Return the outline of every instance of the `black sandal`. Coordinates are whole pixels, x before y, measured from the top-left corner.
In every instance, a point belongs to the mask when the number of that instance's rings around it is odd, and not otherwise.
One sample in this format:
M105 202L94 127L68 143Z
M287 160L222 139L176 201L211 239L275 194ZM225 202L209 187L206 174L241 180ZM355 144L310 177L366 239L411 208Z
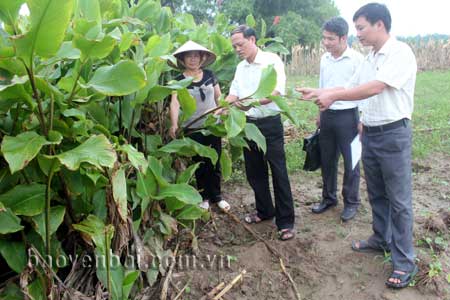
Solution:
M386 252L390 252L390 250L382 247L380 246L373 246L366 240L353 240L351 246L352 250L357 252L366 253L380 252L382 253ZM358 242L358 247L357 245Z
M395 271L394 270L388 279L385 283L388 287L392 288L397 289L403 288L408 286L418 272L418 267L416 266L415 265L413 271L409 272L405 272L405 274L401 274ZM389 281L389 279L397 279L401 281L397 283Z

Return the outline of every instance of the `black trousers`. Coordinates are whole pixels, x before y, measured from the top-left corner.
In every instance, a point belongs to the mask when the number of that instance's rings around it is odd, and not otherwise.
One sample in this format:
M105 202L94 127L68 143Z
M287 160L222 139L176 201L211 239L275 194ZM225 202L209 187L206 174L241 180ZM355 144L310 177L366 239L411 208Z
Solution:
M246 122L255 124L259 129L266 139L267 149L266 155L261 151L254 142L248 141L250 149L244 148L244 154L247 179L255 194L256 208L259 218L266 219L275 216L278 229L294 228L295 218L293 200L287 172L284 145L284 134L282 125L280 115L269 117L253 120L248 118ZM268 164L271 170L275 201L275 208L272 202L271 193L269 187L269 179Z
M212 204L221 201L221 170L219 160L217 162L214 166L209 158L198 156L194 156L193 159L194 163L201 162L200 166L196 169L195 175L197 183L197 188L202 196L203 200L209 200ZM199 132L195 132L188 135L188 137L203 145L211 147L216 150L219 158L221 154L221 138L213 135L205 136Z
M342 154L344 161L344 174L342 192L345 207L357 207L360 203L359 191L360 173L359 162L354 169L352 169L351 148L351 143L357 134L357 127L359 120L359 114L357 108L352 109L338 110L326 110L320 114L320 132L319 141L321 152L321 165L323 183L322 200L328 203L337 203L337 176L339 155Z

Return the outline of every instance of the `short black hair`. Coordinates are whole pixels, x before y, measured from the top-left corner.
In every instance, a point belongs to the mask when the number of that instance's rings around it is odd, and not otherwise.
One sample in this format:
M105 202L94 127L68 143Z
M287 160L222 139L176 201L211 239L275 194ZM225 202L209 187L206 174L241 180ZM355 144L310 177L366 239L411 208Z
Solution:
M244 37L244 38L248 38L252 36L256 37L255 38L255 40L257 40L256 31L252 28L246 25L239 25L231 32L231 36L235 34L242 33Z
M356 11L353 17L354 23L359 17L363 17L372 25L381 20L384 24L386 30L389 34L391 27L391 22L392 22L390 13L386 5L378 3L368 3L360 8Z
M334 17L329 20L325 22L322 28L322 30L328 31L329 32L334 33L339 37L347 36L348 34L349 27L347 22L341 17Z

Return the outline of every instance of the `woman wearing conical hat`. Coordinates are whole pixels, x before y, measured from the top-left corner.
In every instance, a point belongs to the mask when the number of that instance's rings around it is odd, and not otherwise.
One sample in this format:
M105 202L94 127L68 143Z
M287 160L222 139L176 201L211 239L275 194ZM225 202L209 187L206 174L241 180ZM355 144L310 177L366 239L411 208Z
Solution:
M217 79L212 71L203 68L215 61L216 55L206 48L192 41L188 41L183 45L173 54L177 59L177 63L182 72L175 80L180 80L191 77L193 81L188 87L188 91L196 100L196 110L194 114L181 125L184 127L189 124L207 111L216 107L221 94L220 88ZM197 187L203 199L200 208L208 209L210 203L217 203L220 208L224 210L229 210L230 206L226 201L221 199L221 172L219 162L214 166L209 158L205 158L198 156L193 158L194 162L201 162L195 173L197 183ZM203 118L190 125L187 131L190 138L204 145L215 149L219 158L221 151L221 138L213 135L204 136L198 129L202 129L205 119ZM170 111L171 129L170 127L169 134L172 138L176 138L180 108L176 93L173 93L171 98Z

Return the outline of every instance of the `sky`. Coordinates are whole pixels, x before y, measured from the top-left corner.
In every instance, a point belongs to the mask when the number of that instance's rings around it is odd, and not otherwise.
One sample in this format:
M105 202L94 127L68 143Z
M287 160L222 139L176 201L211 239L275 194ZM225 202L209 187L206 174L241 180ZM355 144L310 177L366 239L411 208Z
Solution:
M358 0L334 0L334 2L341 13L341 15L349 24L350 30L349 35L356 35L352 20L353 16L357 9L369 2L377 2L386 4L391 14L392 20L392 24L391 33L396 36L414 36L418 34L423 35L437 33L450 35L450 0L382 0L378 1Z

